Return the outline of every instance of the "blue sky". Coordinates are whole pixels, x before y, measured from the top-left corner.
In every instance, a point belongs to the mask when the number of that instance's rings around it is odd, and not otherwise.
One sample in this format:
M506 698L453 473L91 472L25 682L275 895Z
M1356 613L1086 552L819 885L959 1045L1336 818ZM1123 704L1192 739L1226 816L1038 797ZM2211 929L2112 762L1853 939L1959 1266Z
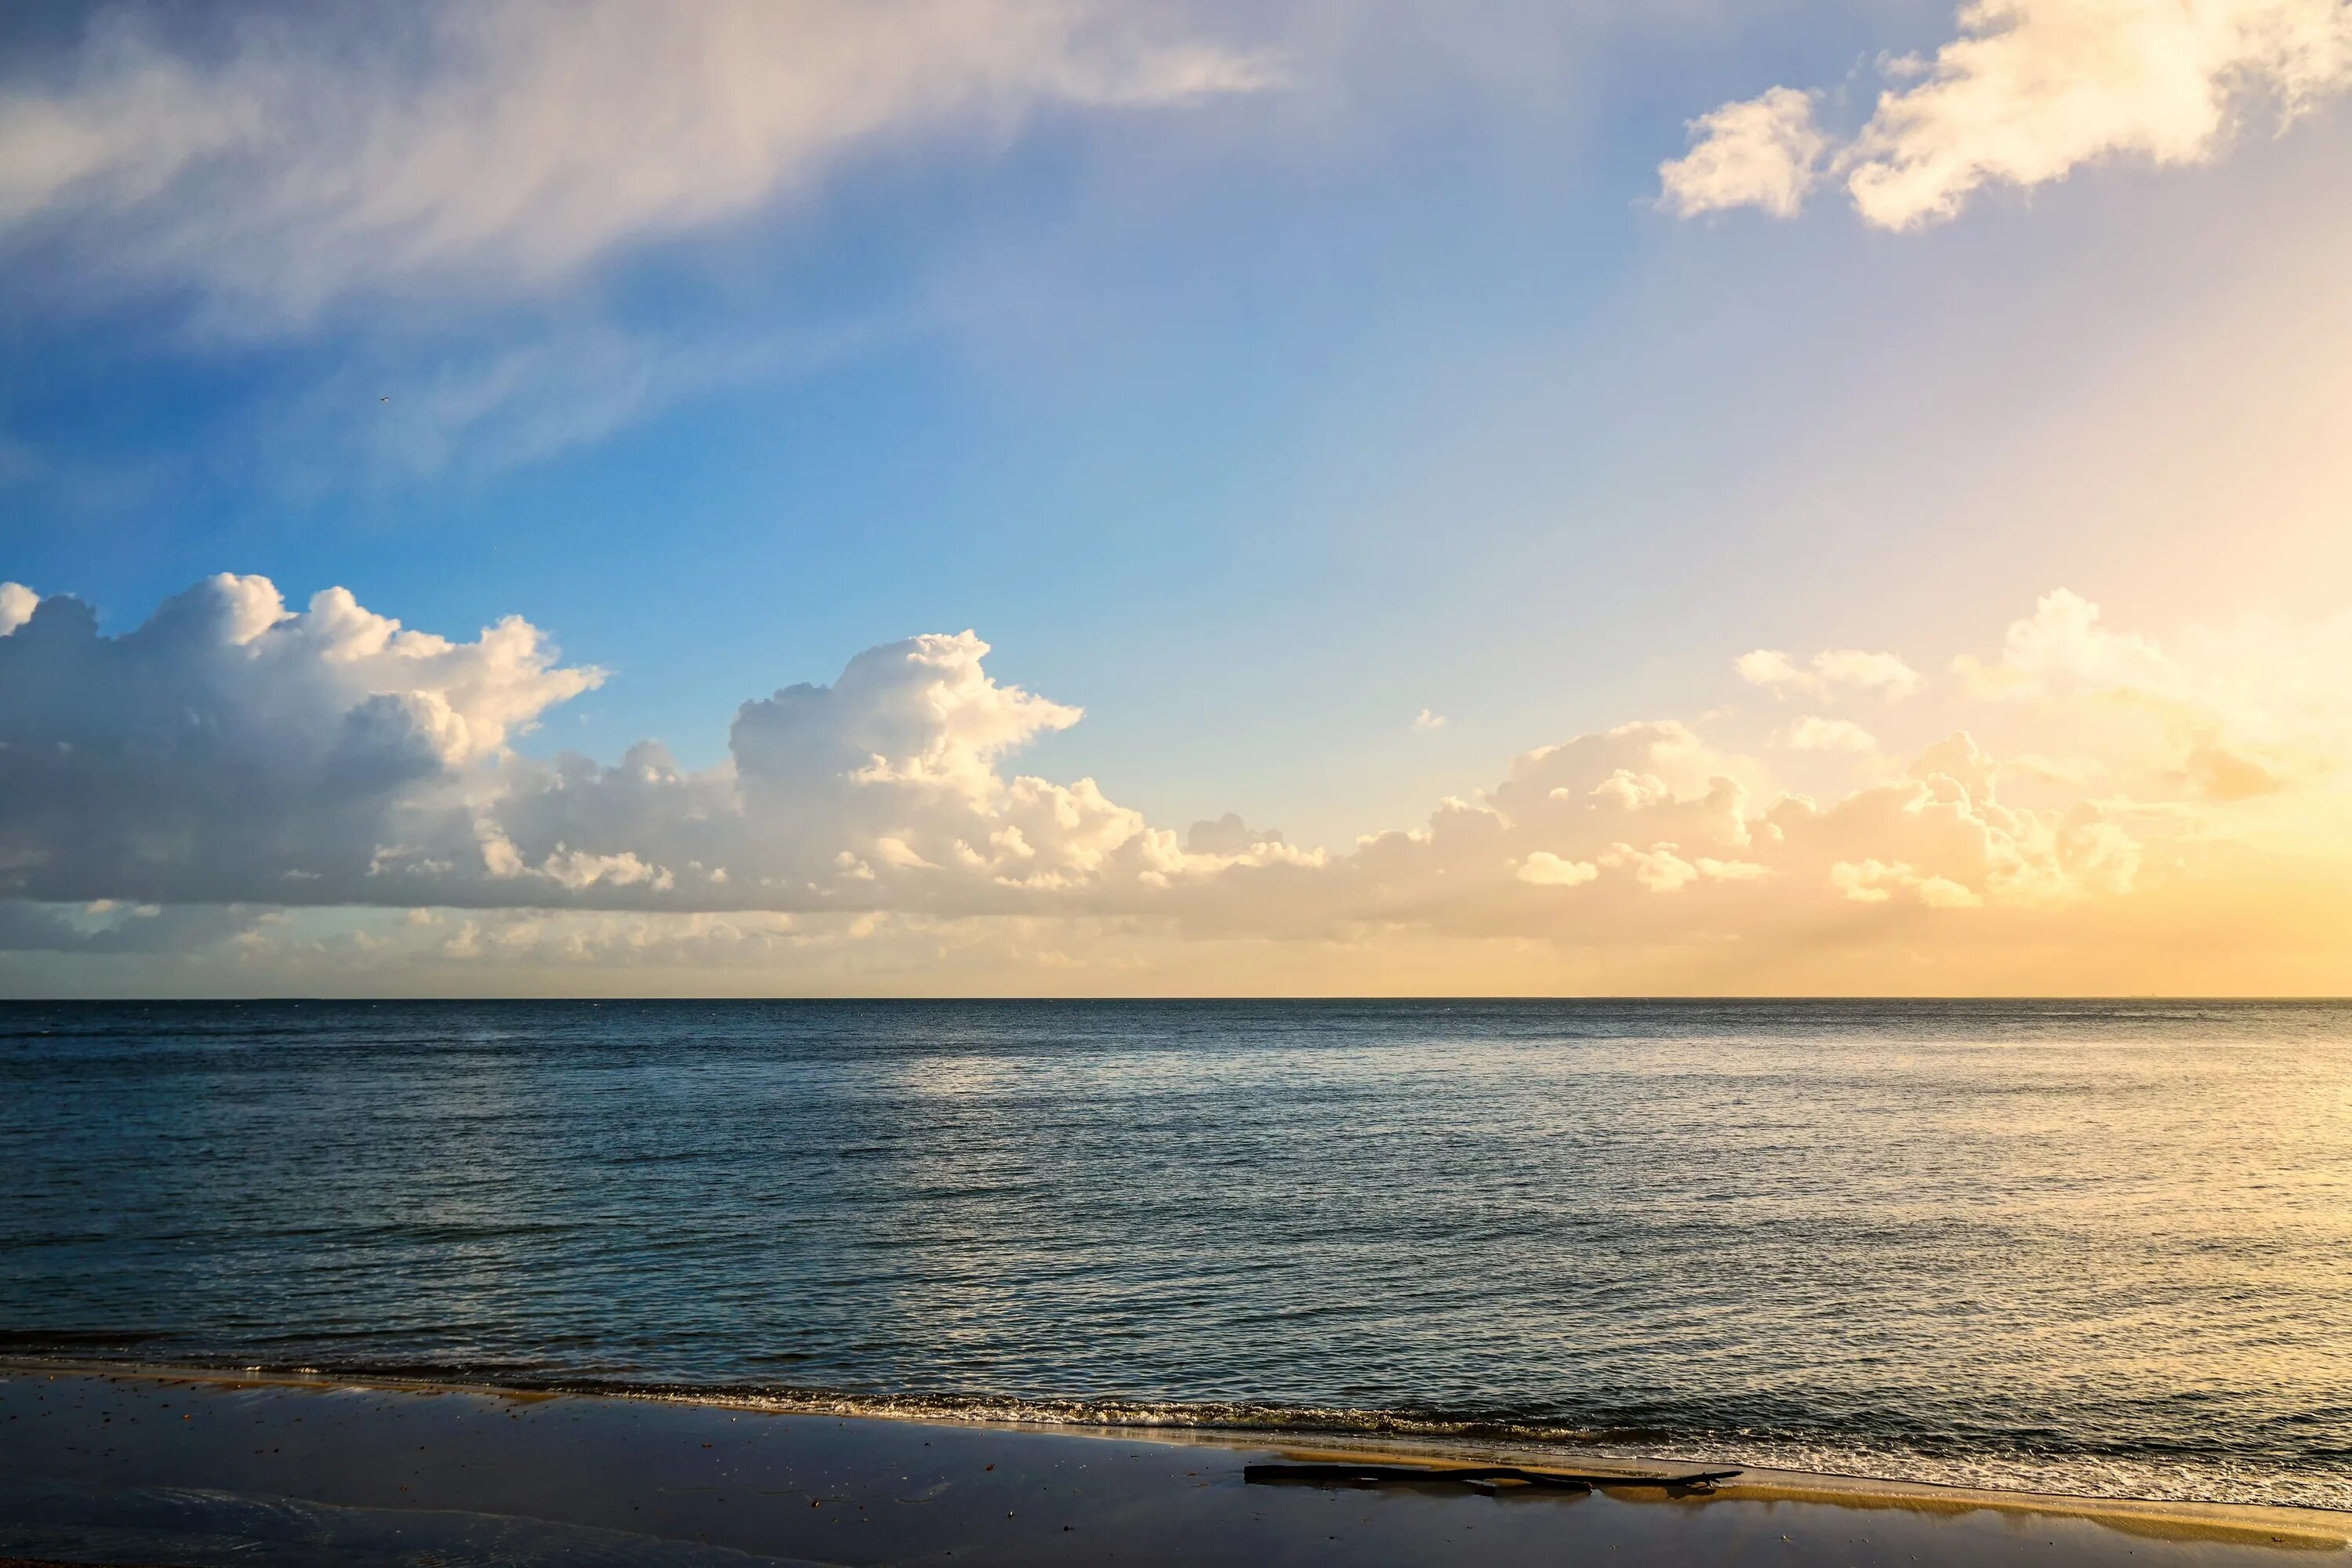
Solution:
M521 612L616 679L535 742L610 753L645 734L714 752L736 703L793 679L826 679L851 650L918 630L980 628L1016 679L1095 710L1066 765L1153 782L1177 813L1230 799L1336 830L1381 797L1320 805L1335 745L1391 776L1391 797L1419 802L1447 757L1405 727L1423 705L1503 736L1612 716L1565 689L1576 656L1609 648L1665 606L1622 574L1638 532L1672 526L1756 459L1763 429L1738 430L1785 334L1759 317L1813 303L1805 279L1762 279L1750 301L1707 300L1723 249L1785 251L1801 235L1687 230L1647 207L1693 108L1796 62L1843 71L1860 52L1921 41L1933 17L1806 16L1803 34L1741 59L1715 29L1672 37L1511 22L1543 57L1514 82L1460 65L1402 81L1409 61L1316 62L1315 97L1046 119L999 146L949 144L854 157L807 197L676 238L617 247L546 298L363 298L300 330L221 340L166 290L68 304L23 313L5 426L22 448L12 574L91 599L123 625L210 570L260 572L295 595L342 584L415 625L457 633ZM593 435L534 451L531 407L499 407L423 454L387 453L378 433L442 378L614 332L633 351L538 393L550 401L628 404L641 356L719 359L750 342L751 364L685 371L674 402L578 416ZM1648 307L1659 271L1696 271L1696 331L1745 338L1700 354L1625 339L1621 316ZM1496 627L1495 584L1525 572L1543 580ZM1592 425L1627 397L1647 402L1650 434ZM1481 673L1501 660L1557 666L1496 691ZM1307 778L1279 784L1286 750L1314 759Z
M1731 659L1754 647L1889 647L1924 668L1976 647L2059 586L2159 631L2257 611L2311 617L2338 609L2346 476L2309 395L2309 355L2340 344L2341 174L2352 129L2332 77L2281 114L2253 53L2212 68L2244 101L2190 159L2143 154L2127 128L2044 180L1991 179L1951 217L1898 230L1864 220L1827 184L1790 218L1727 201L1689 216L1661 205L1661 164L1690 150L1698 116L1789 82L1843 136L1962 27L1945 5L1670 5L1619 15L1499 3L1465 8L993 6L1076 20L1048 68L980 111L915 106L783 155L747 185L643 153L667 194L601 215L593 174L438 253L416 237L501 180L495 139L478 168L383 145L426 133L437 74L486 73L498 103L527 102L566 23L528 5L488 10L514 29L484 46L446 12L388 25L362 13L44 7L9 19L0 87L13 112L224 115L244 91L335 143L332 106L256 89L272 64L334 59L353 108L387 124L347 161L243 144L131 191L152 148L18 200L1 166L0 577L89 601L116 633L210 573L267 576L295 607L330 585L407 625L459 638L517 614L610 679L511 738L527 758L661 739L688 768L721 762L737 706L913 633L978 630L992 677L1087 710L1083 724L1036 733L1018 765L1058 780L1087 775L1156 824L1237 813L1297 842L1345 845L1492 783L1500 758L1641 717L1713 710L1741 693ZM647 65L605 106L557 93L529 133L557 142L634 116L647 143L698 87ZM320 172L435 184L408 227L280 215ZM977 6L907 12L923 80L956 72ZM1189 49L1223 63L1206 89L1141 86L1143 65ZM176 72L180 96L121 68L125 52ZM772 14L823 31L827 5Z

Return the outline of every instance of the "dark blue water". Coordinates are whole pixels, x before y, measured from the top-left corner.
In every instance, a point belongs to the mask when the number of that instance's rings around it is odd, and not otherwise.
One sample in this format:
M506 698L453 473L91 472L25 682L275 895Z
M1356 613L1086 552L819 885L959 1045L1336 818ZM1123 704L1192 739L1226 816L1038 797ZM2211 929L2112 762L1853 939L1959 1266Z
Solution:
M53 1354L720 1391L807 1405L1489 1433L1675 1455L2106 1493L2352 1505L2352 1005L2272 1004L1381 1003L0 1005L0 1349Z

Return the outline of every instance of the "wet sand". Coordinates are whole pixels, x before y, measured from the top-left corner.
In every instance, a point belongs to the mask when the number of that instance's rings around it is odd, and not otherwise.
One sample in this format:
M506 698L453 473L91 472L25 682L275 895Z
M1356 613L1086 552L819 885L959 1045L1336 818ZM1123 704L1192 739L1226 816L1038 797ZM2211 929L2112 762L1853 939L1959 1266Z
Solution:
M610 1397L19 1366L0 1372L0 1558L124 1564L393 1564L425 1568L488 1562L637 1564L866 1563L1437 1563L1475 1555L1484 1568L1568 1561L1633 1564L2276 1564L2352 1560L2352 1515L2310 1510L2069 1500L1750 1470L1711 1491L1604 1485L1588 1493L1502 1484L1486 1492L1455 1481L1370 1487L1250 1483L1246 1465L1356 1458L1393 1466L1414 1458L1414 1449L1180 1433L1031 1428L818 1415ZM1559 1469L1672 1473L1682 1467L1465 1448L1421 1451L1433 1465L1503 1461Z

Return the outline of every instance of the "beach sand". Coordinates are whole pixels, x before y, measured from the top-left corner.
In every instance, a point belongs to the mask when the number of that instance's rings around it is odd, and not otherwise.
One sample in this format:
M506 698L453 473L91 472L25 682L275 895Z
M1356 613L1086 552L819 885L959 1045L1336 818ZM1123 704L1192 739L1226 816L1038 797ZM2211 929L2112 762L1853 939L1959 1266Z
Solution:
M1251 1484L1245 1465L1358 1457L1392 1466L1413 1458L1411 1447L1269 1441L1264 1436L1016 1427L764 1412L706 1404L295 1379L17 1365L0 1373L0 1558L130 1564L392 1564L428 1568L491 1562L677 1565L772 1563L1439 1563L1778 1564L2274 1564L2352 1560L2352 1515L2310 1510L2067 1500L1751 1470L1710 1493L1606 1486L1587 1494L1505 1485L1487 1496L1457 1482L1370 1488ZM1646 1467L1567 1456L1422 1447L1420 1457L1443 1465L1492 1459L1581 1471Z

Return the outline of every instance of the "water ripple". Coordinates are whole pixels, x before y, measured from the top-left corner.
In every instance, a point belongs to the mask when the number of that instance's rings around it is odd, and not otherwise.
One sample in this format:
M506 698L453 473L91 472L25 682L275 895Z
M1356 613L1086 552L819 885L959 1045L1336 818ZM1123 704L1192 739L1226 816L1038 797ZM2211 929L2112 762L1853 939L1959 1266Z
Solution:
M253 1363L713 1395L799 1408L1452 1436L2105 1494L2352 1505L2352 1007L2326 1004L1785 1003L5 1005L0 1020L0 1352Z

